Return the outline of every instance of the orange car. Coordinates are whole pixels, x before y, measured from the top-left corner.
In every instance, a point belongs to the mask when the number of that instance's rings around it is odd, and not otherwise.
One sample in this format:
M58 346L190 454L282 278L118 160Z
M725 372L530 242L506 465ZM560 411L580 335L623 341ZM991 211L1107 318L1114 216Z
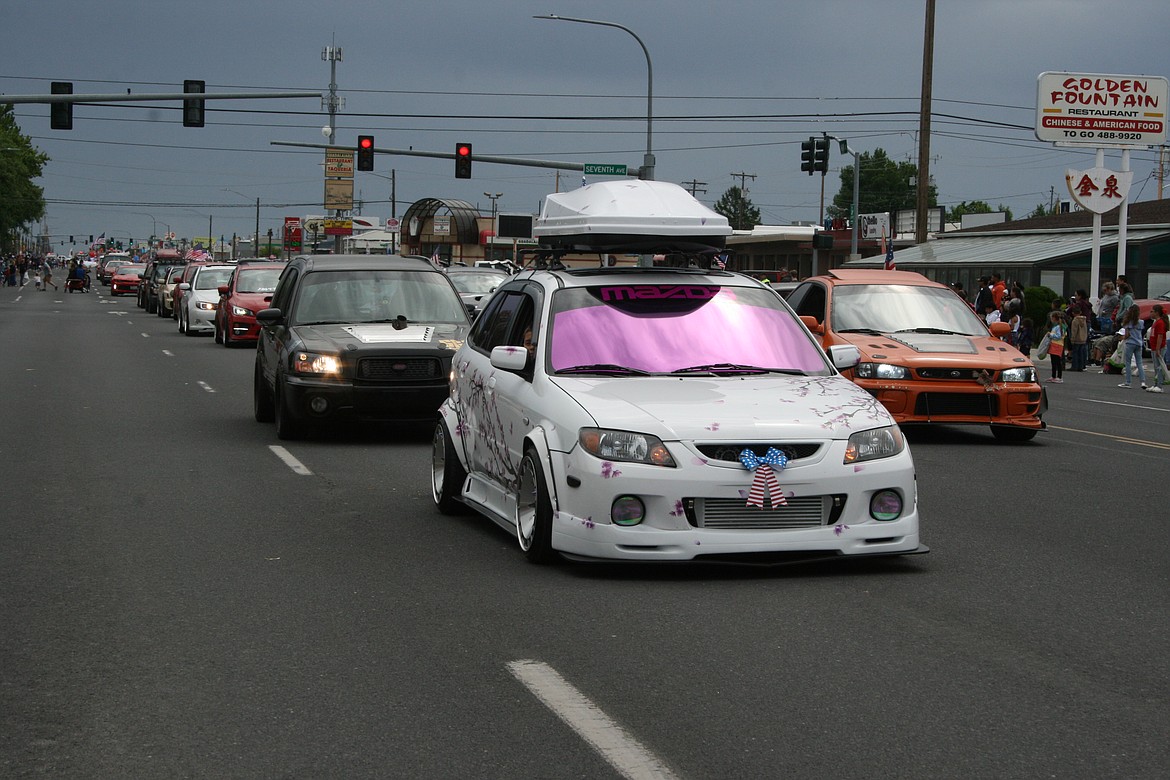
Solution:
M924 423L989 425L997 440L1027 441L1046 426L1041 418L1047 408L1046 394L1031 360L1000 338L1011 330L1005 322L987 325L953 289L913 272L861 269L833 269L824 275L808 278L787 296L787 301L826 348L844 343L859 348L862 362L844 373L879 400L901 425Z

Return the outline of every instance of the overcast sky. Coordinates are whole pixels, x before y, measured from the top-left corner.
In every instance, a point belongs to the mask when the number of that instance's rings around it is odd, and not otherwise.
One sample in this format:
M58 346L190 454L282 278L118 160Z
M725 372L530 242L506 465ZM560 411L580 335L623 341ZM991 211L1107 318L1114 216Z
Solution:
M818 219L822 179L799 171L800 141L821 131L846 138L858 152L883 148L892 159L916 162L926 0L619 0L479 0L280 2L14 0L1 9L0 92L12 95L48 94L50 81L73 81L75 93L180 91L184 79L205 79L209 91L328 90L331 70L321 50L342 47L336 80L345 105L337 120L336 142L354 146L358 133L373 134L378 147L451 152L457 142L472 142L475 154L640 166L646 147L647 62L635 39L620 29L531 18L544 13L608 21L630 28L646 44L653 66L653 147L659 181L704 182L696 196L709 204L742 180L766 225ZM77 106L72 131L50 130L48 105L16 105L20 127L50 158L43 178L50 235L103 233L140 238L168 229L187 236L252 234L259 197L262 232L279 229L283 217L323 213L323 151L272 147L271 141L324 143L319 98L209 102L206 128L183 128L178 103ZM1060 148L1034 138L1037 77L1042 71L1170 76L1170 2L1162 0L937 0L930 169L943 206L976 200L1009 207L1018 218L1054 197L1067 199L1065 168L1092 168L1093 152ZM452 160L379 155L375 174L357 173L356 190L365 214L385 220L424 196L466 200L490 214L492 194L502 212L536 212L544 194L579 186L581 174L475 162L471 181L455 180ZM1133 152L1134 201L1157 198L1156 150ZM834 149L824 195L827 204L840 187L838 168L852 162ZM1110 152L1105 167L1120 169L1120 154Z

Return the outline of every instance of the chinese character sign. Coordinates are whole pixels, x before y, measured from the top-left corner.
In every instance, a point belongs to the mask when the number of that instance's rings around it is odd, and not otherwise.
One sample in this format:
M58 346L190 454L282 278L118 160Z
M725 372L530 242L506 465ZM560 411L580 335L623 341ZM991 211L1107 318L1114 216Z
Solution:
M1084 208L1094 213L1103 214L1119 206L1127 197L1133 177L1133 172L1116 172L1103 168L1095 168L1084 171L1066 170L1066 181L1070 194L1074 200Z

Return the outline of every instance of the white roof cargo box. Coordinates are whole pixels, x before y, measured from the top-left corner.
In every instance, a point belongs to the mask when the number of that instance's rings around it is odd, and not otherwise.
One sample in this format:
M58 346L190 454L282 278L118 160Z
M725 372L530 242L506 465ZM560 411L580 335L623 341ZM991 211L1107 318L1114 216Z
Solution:
M631 180L627 181L603 181L566 192L546 196L541 214L533 228L533 236L541 245L583 251L698 251L723 248L732 230L726 218L705 206L680 186L669 182Z

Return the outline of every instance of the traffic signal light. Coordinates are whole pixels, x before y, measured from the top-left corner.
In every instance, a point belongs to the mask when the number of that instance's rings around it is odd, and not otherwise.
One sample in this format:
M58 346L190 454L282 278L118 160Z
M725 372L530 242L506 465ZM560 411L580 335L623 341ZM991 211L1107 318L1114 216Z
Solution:
M459 179L471 179L472 147L470 143L461 143L456 145L455 162L455 177Z
M183 104L183 127L204 127L204 99L184 99ZM205 93L205 82L201 80L185 80L183 84L183 93Z
M64 102L53 102L50 108L50 129L71 130L73 126L72 117L72 103ZM72 82L51 82L51 94L73 94Z
M801 143L802 152L801 155L801 170L807 172L811 176L813 172L815 141L815 137L811 137L806 141Z
M829 138L814 139L813 170L825 173L828 171L829 148Z
M374 140L373 136L365 135L358 135L357 168L360 171L374 171Z

